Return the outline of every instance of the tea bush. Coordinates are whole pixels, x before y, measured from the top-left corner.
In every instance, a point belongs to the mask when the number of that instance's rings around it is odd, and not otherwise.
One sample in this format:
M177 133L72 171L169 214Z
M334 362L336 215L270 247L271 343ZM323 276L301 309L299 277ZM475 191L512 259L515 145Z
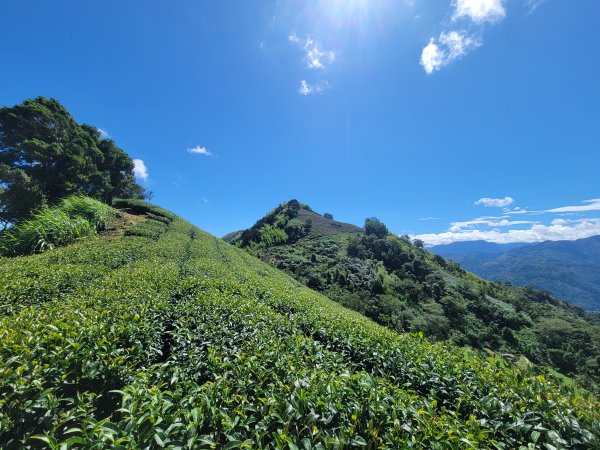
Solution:
M600 445L600 407L595 399L494 358L483 359L472 352L445 343L430 343L420 335L402 335L380 326L310 290L244 252L209 235L175 217L159 235L125 235L113 240L100 236L51 253L1 261L3 312L0 316L0 446L7 449L26 448L86 449L221 448L341 449L346 448L497 448L593 448ZM154 229L156 220L148 218L140 226ZM56 270L59 265L67 265L63 274ZM18 276L26 266L28 275Z

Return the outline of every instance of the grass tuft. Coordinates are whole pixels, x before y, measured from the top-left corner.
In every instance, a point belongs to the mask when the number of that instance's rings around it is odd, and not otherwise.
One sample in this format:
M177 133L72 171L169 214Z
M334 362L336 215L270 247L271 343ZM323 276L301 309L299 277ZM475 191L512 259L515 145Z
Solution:
M0 253L6 256L26 255L51 250L58 246L69 244L83 237L91 235L108 227L114 221L114 210L109 206L91 198L80 196L72 196L64 199L56 206L43 208L32 216L32 218L6 231L0 241Z

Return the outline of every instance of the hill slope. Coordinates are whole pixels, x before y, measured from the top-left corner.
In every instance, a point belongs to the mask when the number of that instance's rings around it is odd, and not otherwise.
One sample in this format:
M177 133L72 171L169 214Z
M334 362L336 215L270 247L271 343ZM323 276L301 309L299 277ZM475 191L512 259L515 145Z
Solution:
M309 287L322 292L332 299L363 314L381 324L398 331L423 331L427 337L437 340L451 340L458 345L507 353L508 358L516 360L521 355L536 364L550 366L567 375L577 378L581 384L595 391L600 377L600 327L580 309L572 307L544 292L489 282L463 270L457 265L414 245L407 237L401 238L388 233L384 225L372 220L383 231L380 236L360 232L329 234L313 229L301 235L273 241L270 237L276 234L274 227L284 231L290 222L299 222L297 202L293 201L281 205L232 242L289 274Z
M568 448L590 448L600 443L600 407L595 400L581 398L568 388L554 386L542 377L512 367L499 359L484 359L450 345L432 344L416 335L399 335L343 308L251 256L207 234L163 210L141 202L121 203L128 213L142 217L136 225L39 255L0 260L0 393L0 442L3 448L273 448L292 449L359 448L514 448L521 444L546 444Z
M600 311L600 235L580 240L568 241L546 242L492 252L470 252L456 253L455 249L448 246L433 247L431 251L458 262L468 270L489 279L503 281L522 286L528 285L549 291L560 298L591 311Z

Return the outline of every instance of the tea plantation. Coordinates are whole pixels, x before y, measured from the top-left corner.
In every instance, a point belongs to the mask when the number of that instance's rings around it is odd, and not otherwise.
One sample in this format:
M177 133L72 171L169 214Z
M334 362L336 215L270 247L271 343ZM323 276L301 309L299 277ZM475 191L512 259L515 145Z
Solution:
M470 448L523 449L600 448L600 406L592 396L574 391L496 359L486 359L449 344L427 342L422 336L396 333L338 305L250 255L147 203L122 201L116 205L145 219L120 233L93 236L64 247L32 256L0 259L0 447L7 449L50 448L54 449L249 448L310 449L377 448Z

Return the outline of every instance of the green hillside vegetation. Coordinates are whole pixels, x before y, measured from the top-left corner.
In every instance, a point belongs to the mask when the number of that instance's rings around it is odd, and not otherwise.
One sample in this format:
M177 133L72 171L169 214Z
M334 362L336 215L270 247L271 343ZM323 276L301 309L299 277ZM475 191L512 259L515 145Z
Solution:
M234 243L244 248L258 249L281 244L292 244L304 237L327 236L343 233L359 233L363 231L357 226L334 221L332 216L329 218L315 213L308 205L302 204L295 199L280 205L266 215L247 230L232 232L222 238L227 242Z
M422 332L432 340L449 340L457 345L504 354L507 359L526 364L530 361L541 367L547 366L576 379L579 385L599 393L600 369L600 326L581 310L553 297L548 293L529 288L519 288L500 283L489 282L463 270L458 264L426 251L420 242L412 242L407 236L399 237L389 233L384 224L373 218L366 221L366 229L359 232L320 233L313 225L311 231L298 238L275 243L262 237L263 223L275 224L296 221L303 210L295 200L281 205L232 243L243 248L274 266L283 270L310 288L320 291L332 299L396 331Z
M0 442L3 449L30 449L270 448L295 449L390 448L592 448L600 446L600 408L594 397L554 383L524 367L519 369L497 357L483 358L451 344L430 342L418 334L401 335L333 302L245 252L207 234L166 211L144 202L121 200L116 215L136 217L126 228L91 236L64 247L31 256L0 258Z

